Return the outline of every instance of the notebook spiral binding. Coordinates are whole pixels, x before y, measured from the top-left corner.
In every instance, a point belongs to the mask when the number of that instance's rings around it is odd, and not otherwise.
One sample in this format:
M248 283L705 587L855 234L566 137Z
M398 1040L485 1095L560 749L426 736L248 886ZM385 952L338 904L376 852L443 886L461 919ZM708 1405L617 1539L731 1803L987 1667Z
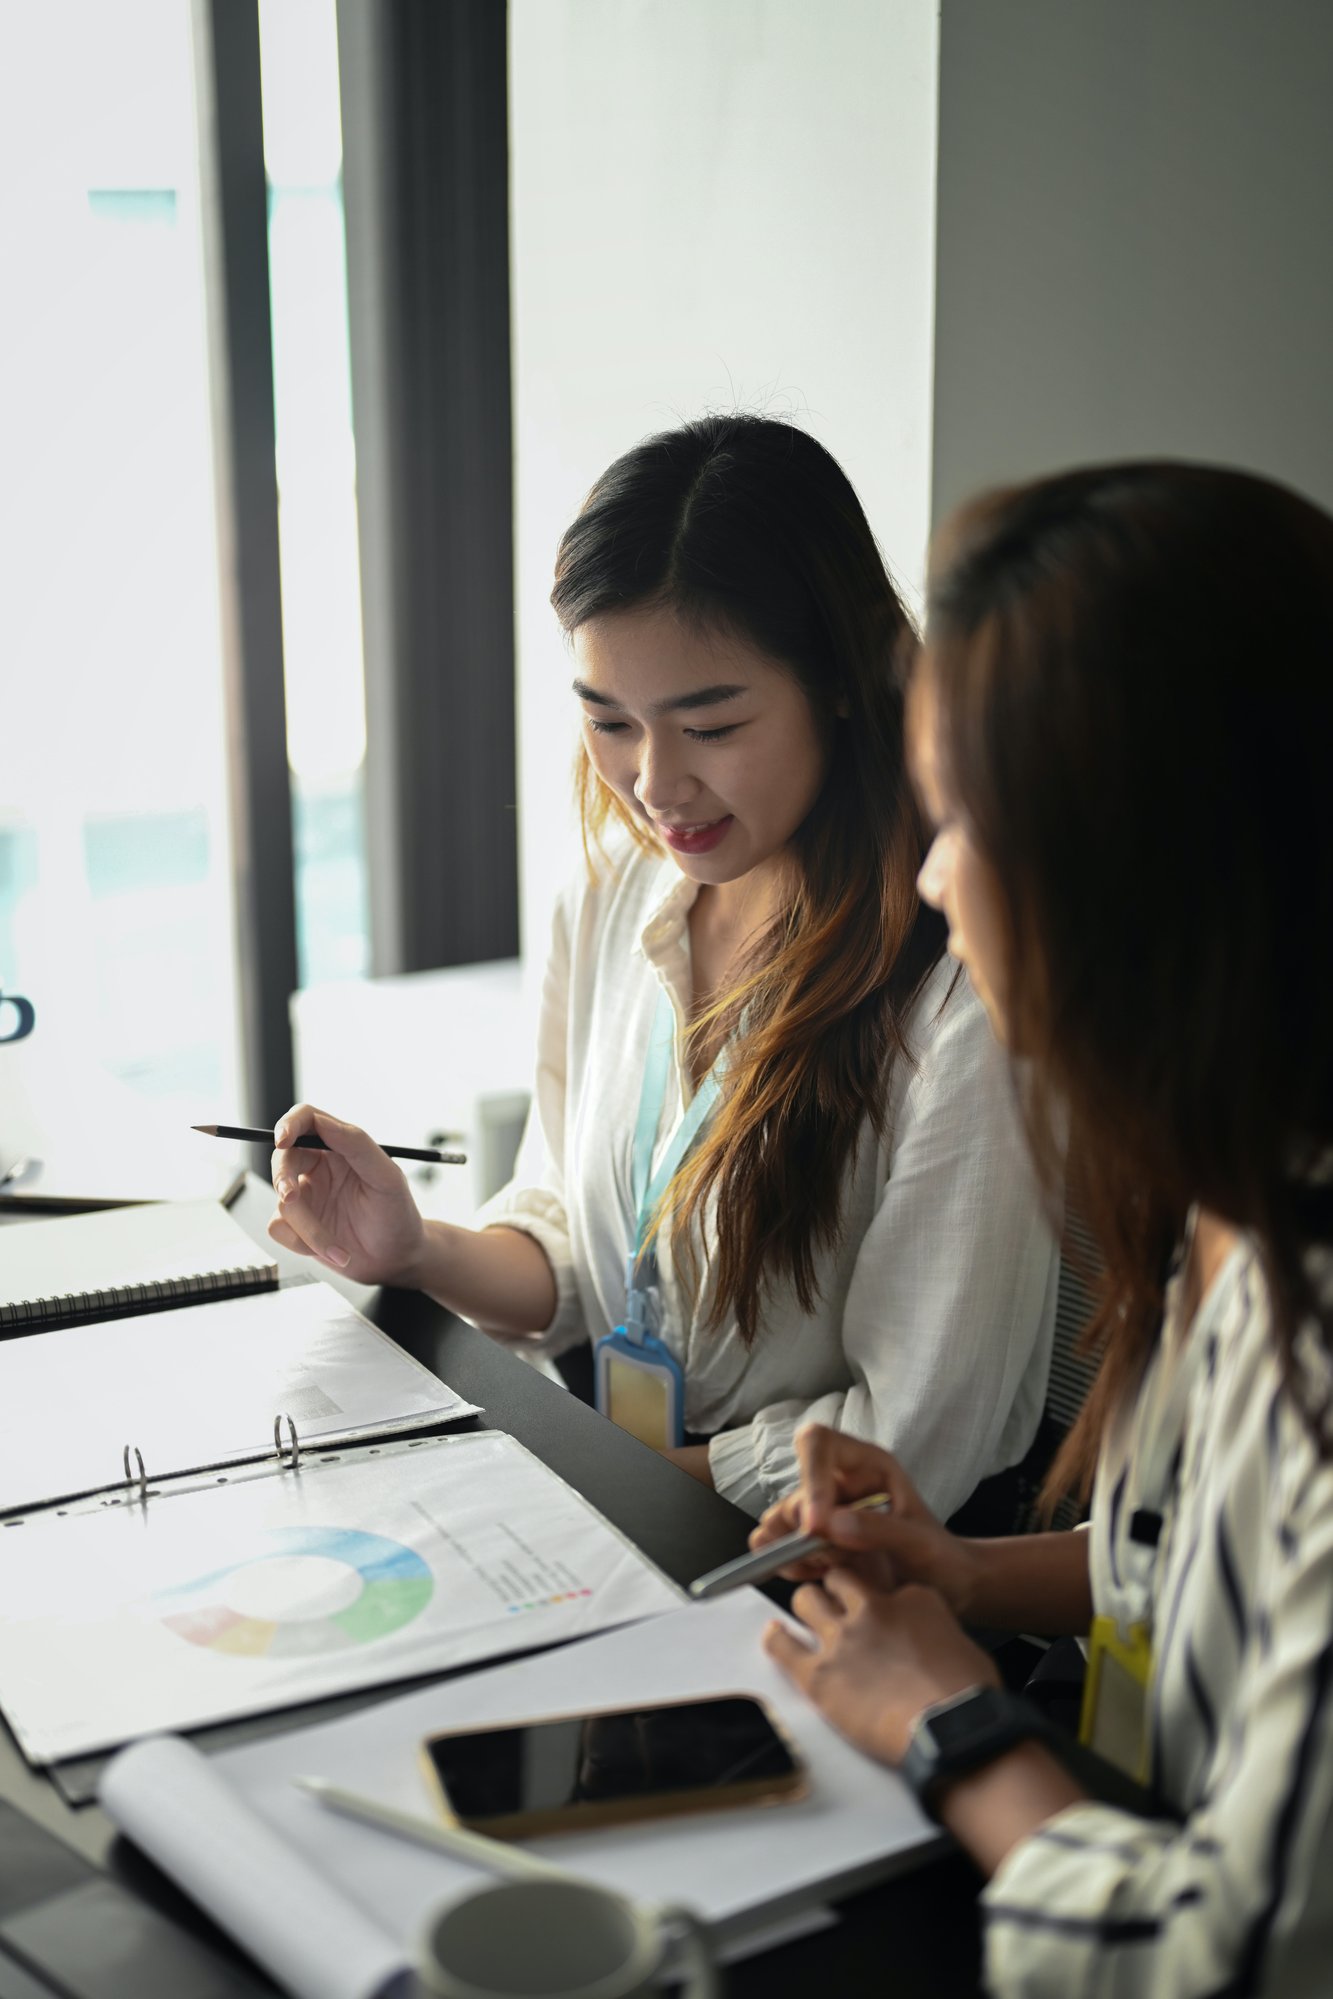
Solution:
M162 1280L99 1291L64 1294L28 1300L20 1304L0 1305L0 1329L11 1330L25 1326L120 1316L194 1297L239 1296L272 1288L271 1280L259 1274L254 1266L238 1266L190 1278Z
M0 1330L13 1331L24 1327L95 1320L122 1316L185 1299L245 1295L273 1288L269 1279L258 1276L254 1267L240 1266L201 1277L170 1280L116 1288L105 1292L83 1292L30 1300L21 1305L0 1305Z

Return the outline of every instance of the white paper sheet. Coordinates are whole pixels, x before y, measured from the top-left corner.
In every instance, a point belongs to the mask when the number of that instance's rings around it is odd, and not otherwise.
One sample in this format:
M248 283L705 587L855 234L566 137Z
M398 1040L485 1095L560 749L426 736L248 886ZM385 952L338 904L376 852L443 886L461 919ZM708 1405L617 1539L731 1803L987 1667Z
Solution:
M293 1471L241 1474L224 1484L192 1485L137 1504L42 1516L0 1531L0 1597L6 1621L0 1656L0 1704L30 1761L45 1762L115 1745L142 1734L181 1729L586 1635L625 1620L677 1608L683 1595L574 1492L511 1437L484 1432L371 1447Z
M139 1449L151 1480L271 1448L275 1415L289 1414L303 1443L451 1420L475 1410L377 1330L327 1285L316 1284L24 1336L0 1343L0 1513L121 1485L125 1445Z
M764 1699L784 1723L810 1769L810 1795L802 1800L545 1837L524 1844L547 1859L639 1899L685 1903L731 1934L747 1932L801 1907L882 1877L938 1849L943 1840L897 1775L861 1756L832 1731L763 1654L758 1638L774 1609L756 1593L746 1591L568 1647L443 1683L336 1721L225 1752L215 1762L262 1818L341 1888L358 1895L401 1940L413 1937L431 1906L465 1891L482 1877L472 1865L332 1813L295 1787L295 1778L312 1775L424 1817L433 1810L418 1758L421 1739L439 1730L636 1702L746 1691Z

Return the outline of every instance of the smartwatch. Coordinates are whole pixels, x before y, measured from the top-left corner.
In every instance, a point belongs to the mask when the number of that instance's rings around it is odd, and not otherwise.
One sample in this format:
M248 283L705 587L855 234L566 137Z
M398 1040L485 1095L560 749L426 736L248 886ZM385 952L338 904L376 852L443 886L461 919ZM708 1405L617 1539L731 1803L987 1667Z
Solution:
M938 1820L936 1802L950 1783L996 1759L1026 1739L1051 1740L1052 1728L1037 1709L1006 1689L979 1685L925 1708L914 1723L900 1772L928 1814Z

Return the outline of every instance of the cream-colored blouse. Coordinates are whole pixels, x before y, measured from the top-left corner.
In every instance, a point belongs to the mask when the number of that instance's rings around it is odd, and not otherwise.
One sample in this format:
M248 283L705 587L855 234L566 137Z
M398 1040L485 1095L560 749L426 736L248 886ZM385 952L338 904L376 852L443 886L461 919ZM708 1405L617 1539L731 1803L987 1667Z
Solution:
M1003 1058L967 979L945 960L931 974L906 1024L916 1063L894 1062L883 1141L866 1121L857 1157L845 1174L842 1241L819 1259L820 1303L808 1314L785 1285L771 1290L758 1339L748 1352L732 1323L705 1331L672 1263L669 1238L658 1241L667 1341L685 1370L687 1428L711 1437L710 1464L716 1489L755 1514L796 1483L793 1432L812 1419L876 1440L900 1455L931 1506L943 1517L956 1510L982 1478L1018 1462L1033 1438L1045 1396L1058 1264L1022 1144ZM557 1312L533 1343L550 1354L601 1336L623 1319L625 1260L633 1245L631 1154L645 1058L660 988L672 997L677 1034L653 1167L666 1149L692 1093L683 1046L692 986L687 916L697 891L670 860L633 853L569 889L557 909L542 1002L533 1108L513 1179L478 1218L528 1231L545 1249L558 1283Z

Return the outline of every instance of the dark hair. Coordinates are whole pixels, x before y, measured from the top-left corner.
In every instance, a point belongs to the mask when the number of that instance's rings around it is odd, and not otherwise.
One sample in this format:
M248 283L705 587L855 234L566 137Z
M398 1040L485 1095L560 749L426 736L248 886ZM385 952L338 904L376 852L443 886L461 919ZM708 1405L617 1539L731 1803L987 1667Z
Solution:
M646 441L615 462L599 480L560 544L552 603L567 632L605 614L663 606L691 624L736 634L789 669L832 734L831 762L821 794L791 844L791 884L785 902L735 984L694 1028L707 1044L729 1041L719 1111L664 1200L686 1260L707 1200L717 1198L717 1254L709 1317L715 1325L731 1310L747 1343L755 1337L765 1282L785 1276L808 1312L817 1300L816 1253L841 1233L841 1179L868 1112L880 1130L889 1063L903 1048L903 1017L928 968L942 955L943 928L915 896L923 833L904 770L903 698L893 670L893 651L911 628L856 496L837 463L812 437L787 423L747 414L709 416ZM578 783L586 845L614 818L644 847L659 848L580 755Z
M1272 1301L1273 1329L1287 1380L1322 1448L1327 1448L1328 1381L1298 1362L1300 1327L1313 1319L1330 1345L1330 1324L1307 1265L1310 1248L1333 1237L1333 1030L1333 847L1329 819L1329 765L1333 747L1333 520L1301 497L1257 476L1181 463L1138 463L1080 470L982 498L961 510L936 541L922 676L935 695L941 788L997 875L1005 918L1010 1042L1032 1061L1025 1105L1030 1138L1049 1188L1060 1178L1058 1128L1068 1117L1072 1191L1098 1239L1107 1266L1092 1335L1106 1356L1093 1394L1048 1479L1047 1494L1089 1479L1103 1423L1135 1385L1159 1330L1164 1272L1192 1201L1255 1235Z

